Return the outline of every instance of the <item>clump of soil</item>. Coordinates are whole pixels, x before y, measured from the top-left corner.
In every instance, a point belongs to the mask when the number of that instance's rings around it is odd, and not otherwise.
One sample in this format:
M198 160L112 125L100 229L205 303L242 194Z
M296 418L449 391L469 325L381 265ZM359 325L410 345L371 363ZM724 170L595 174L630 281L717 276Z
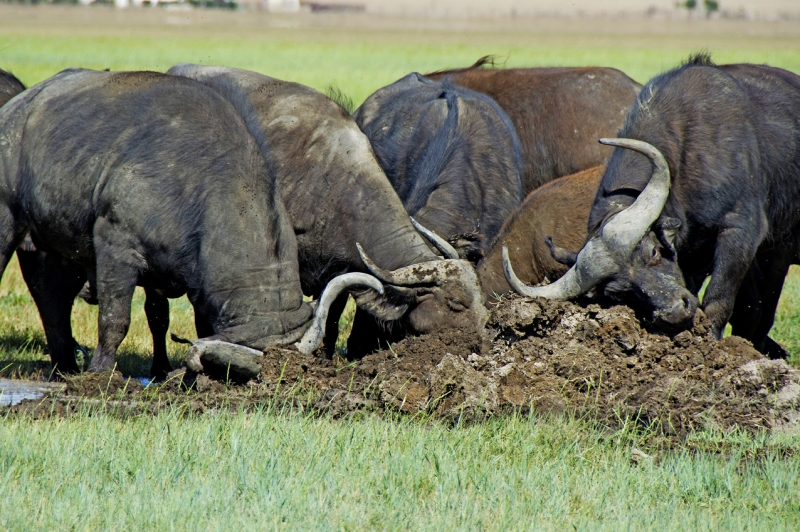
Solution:
M781 361L768 361L745 340L731 336L717 342L710 334L710 326L700 310L690 330L671 336L645 329L629 307L619 306L604 309L597 305L581 307L571 303L513 298L493 312L490 324L496 334L492 354L485 359L499 368L493 374L505 373L498 381L499 401L533 401L534 408L561 407L579 410L590 409L611 422L615 419L634 419L667 434L683 435L691 429L709 425L725 429L735 425L745 428L776 427L798 423L797 407L800 397L800 373Z
M92 398L113 398L117 406L139 401L141 411L152 411L177 402L188 404L191 412L222 408L239 408L276 401L337 416L361 411L380 414L387 411L429 415L440 418L480 418L516 409L555 412L588 413L614 426L631 420L667 436L681 437L697 427L797 429L800 425L800 373L781 361L767 360L742 338L730 337L718 342L711 337L707 319L699 311L691 329L672 336L645 328L628 307L581 306L574 303L511 297L495 308L483 337L461 331L444 331L436 334L408 338L349 364L339 365L317 353L305 356L293 349L275 348L264 353L259 378L243 386L232 386L177 370L165 384L145 388L114 373L70 378L65 401ZM37 408L19 405L28 412Z
M67 388L66 389L67 394L91 397L113 397L132 396L143 390L144 386L136 379L124 377L120 372L109 372L99 373L88 373L66 379Z

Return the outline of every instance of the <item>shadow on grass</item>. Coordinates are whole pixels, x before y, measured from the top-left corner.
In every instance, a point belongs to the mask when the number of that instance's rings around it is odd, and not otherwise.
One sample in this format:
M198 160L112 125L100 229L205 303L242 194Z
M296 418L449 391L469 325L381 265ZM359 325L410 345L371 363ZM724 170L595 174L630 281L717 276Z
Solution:
M0 352L5 353L9 352L30 351L46 352L46 342L41 332L19 331L12 331L0 336Z
M126 350L118 352L117 361L117 370L126 376L141 377L149 377L153 359L152 354L148 352L128 351ZM170 355L170 363L173 369L182 365L183 358Z
M0 334L0 377L11 378L40 379L47 379L51 377L52 368L44 336L41 331L29 330L11 330ZM124 376L149 376L153 358L151 353L145 352L123 350L118 353L118 364L117 368ZM182 357L179 355L171 357L170 361L174 369L182 364ZM82 361L80 354L78 360L79 365L84 362L84 367L88 367L88 361ZM93 355L94 349L86 346L89 355Z
M52 368L46 348L46 343L41 332L13 330L0 335L0 376L12 378L20 378L35 379L48 378L51 374Z

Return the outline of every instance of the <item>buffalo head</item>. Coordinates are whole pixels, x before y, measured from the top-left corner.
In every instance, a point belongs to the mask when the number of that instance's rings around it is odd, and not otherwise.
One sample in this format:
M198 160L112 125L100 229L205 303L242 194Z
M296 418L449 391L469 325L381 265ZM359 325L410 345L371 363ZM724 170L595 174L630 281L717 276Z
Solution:
M385 321L401 320L404 327L419 335L444 328L454 328L478 332L482 330L488 319L488 312L485 307L484 295L474 266L467 260L448 258L415 264L390 271L382 269L369 258L357 243L359 253L368 270L386 285L386 296L380 296L375 292L355 296L358 307ZM447 258L456 254L446 251L446 247L437 245Z
M684 328L690 325L698 306L697 298L686 288L682 273L678 266L675 236L682 223L678 219L660 217L670 191L670 177L668 165L662 154L653 146L641 141L629 139L600 139L601 143L634 150L648 156L654 168L649 183L630 206L605 220L599 229L588 241L578 254L574 264L562 278L547 286L533 288L525 285L515 276L508 259L507 249L503 248L504 268L509 283L517 292L530 297L541 297L564 300L583 294L592 289L614 299L628 301L648 314L653 322L670 329ZM555 256L561 252L553 246Z

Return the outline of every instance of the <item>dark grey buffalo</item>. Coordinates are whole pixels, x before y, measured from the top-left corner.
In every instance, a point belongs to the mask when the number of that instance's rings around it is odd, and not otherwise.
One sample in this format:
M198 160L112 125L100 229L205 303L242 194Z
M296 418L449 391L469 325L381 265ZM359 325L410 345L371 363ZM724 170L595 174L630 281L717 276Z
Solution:
M505 112L489 96L455 86L448 81L438 82L413 73L371 95L354 114L356 121L371 143L379 162L409 213L420 223L453 243L460 256L476 262L483 256L505 220L523 200L521 148L514 127Z
M472 265L464 260L444 260L434 252L413 225L401 202L378 163L367 139L347 112L338 104L311 88L240 69L179 65L169 70L170 75L190 77L216 90L233 104L258 142L263 156L275 174L288 214L297 236L301 280L305 294L317 296L328 281L339 273L372 271L388 285L383 295L371 290L354 293L359 309L350 344L353 351L378 347L377 338L412 333L424 333L450 327L480 331L488 318L479 281ZM452 247L439 243L452 258ZM344 300L340 298L335 308L343 308ZM364 250L364 258L359 253L357 243Z
M36 273L38 300L54 365L61 371L76 371L69 317L72 302L88 276L93 279L99 306L99 341L90 369L103 370L114 366L116 351L129 326L131 297L137 284L164 298L187 294L208 337L195 351L224 342L259 349L300 339L312 316L312 306L303 302L297 263L297 244L272 174L241 117L226 99L198 82L151 72L101 72L73 69L61 73L17 96L0 109L0 247L3 270L15 249L28 233L44 258ZM318 342L318 323L302 344Z
M658 323L677 329L690 323L697 305L696 296L703 278L711 276L702 304L718 338L730 320L734 334L750 339L759 350L770 355L782 355L785 351L768 337L788 266L797 262L800 224L800 76L764 65L741 64L717 66L705 55L695 56L683 65L650 81L642 90L620 135L624 138L605 141L624 149L616 148L600 184L589 220L589 239L572 269L558 282L541 289L526 290L527 294L570 297L596 286L601 293L637 303Z
M598 138L614 136L622 125L642 86L619 70L606 67L548 67L503 69L485 68L493 63L493 58L487 55L470 67L431 73L425 76L437 80L450 79L455 85L486 94L496 101L507 114L515 127L520 139L524 168L523 181L526 195L555 178L607 163L612 151L596 142Z

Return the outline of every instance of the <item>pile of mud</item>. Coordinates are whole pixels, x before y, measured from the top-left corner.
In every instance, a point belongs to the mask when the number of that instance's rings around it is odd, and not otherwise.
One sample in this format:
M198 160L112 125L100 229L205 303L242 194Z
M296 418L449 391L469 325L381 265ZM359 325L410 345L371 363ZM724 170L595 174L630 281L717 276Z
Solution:
M645 329L629 307L580 306L572 303L516 297L503 301L493 312L483 339L456 331L406 339L356 361L341 366L316 354L304 355L289 349L272 349L265 353L259 378L243 386L227 386L203 376L191 377L179 371L165 385L145 387L118 374L80 376L69 380L64 395L34 404L24 403L15 408L34 413L67 412L88 400L104 403L106 407L141 413L155 411L179 402L193 412L222 408L237 408L269 402L311 409L337 416L360 412L380 414L389 411L443 418L478 419L514 410L556 413L565 411L586 414L614 426L633 422L661 434L679 437L696 428L792 429L800 428L800 373L781 361L767 360L742 338L730 337L718 342L711 337L706 318L699 312L691 330L671 336Z

